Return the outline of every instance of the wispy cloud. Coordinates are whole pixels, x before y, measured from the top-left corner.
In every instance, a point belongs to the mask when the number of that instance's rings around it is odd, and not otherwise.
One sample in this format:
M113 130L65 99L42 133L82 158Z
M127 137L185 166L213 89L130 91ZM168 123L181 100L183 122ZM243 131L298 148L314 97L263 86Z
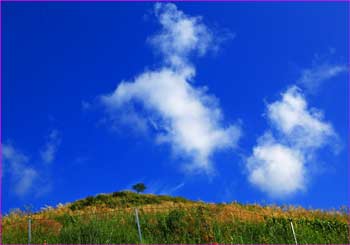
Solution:
M308 107L305 97L299 88L292 86L281 95L281 99L272 103L267 105L267 110L266 115L271 127L263 136L259 138L257 145L254 147L252 155L247 160L247 166L249 174L249 181L258 187L263 191L274 197L285 197L300 191L305 191L308 181L308 171L307 164L314 156L316 150L326 145L332 145L337 137L332 125L323 119L323 113L317 109Z
M303 69L301 72L301 76L299 80L296 82L301 86L302 86L307 89L308 92L313 93L317 92L324 82L331 79L336 77L341 74L349 70L346 65L336 64L323 63L321 64L314 64L313 67L307 69Z
M88 102L84 100L81 101L81 106L82 110L89 110L91 108L91 104Z
M152 127L156 134L156 142L170 144L174 152L177 156L186 158L188 163L184 166L186 170L198 170L212 173L213 165L210 157L219 150L235 148L241 135L241 128L237 125L224 125L223 116L216 97L207 93L207 88L194 87L195 68L189 61L189 56L204 55L208 50L217 48L216 39L208 28L203 23L201 17L191 17L186 15L173 4L155 4L154 12L162 28L159 33L149 39L155 50L161 54L163 60L162 67L157 70L144 72L131 81L122 81L112 93L101 96L101 100L110 116L115 119L115 115L125 114L125 110L134 123L132 127L139 124L144 128Z
M173 187L172 187L164 192L167 194L173 194L180 190L181 189L185 186L185 183L183 182L181 183L180 183L177 185Z
M44 148L40 153L42 159L44 163L52 163L55 159L57 151L61 143L61 137L59 131L54 129L49 133L47 141Z
M169 65L177 67L188 66L187 57L192 53L202 56L210 49L216 48L216 41L210 30L202 23L201 17L193 17L185 15L183 12L177 9L176 5L172 4L165 4L157 3L154 7L154 13L162 27L161 31L156 35L149 39L157 51L160 52L165 60Z
M174 186L175 185L164 184L160 182L151 182L147 187L146 192L148 193L162 195L173 195L185 186L185 183L183 182L180 183Z
M27 156L16 149L11 145L7 144L2 144L3 164L4 169L8 172L11 177L13 184L13 190L16 195L23 197L31 191L35 181L39 178L38 172L34 168L29 165L29 160L28 156Z
M43 150L39 151L39 159L35 158L34 160L17 149L11 144L2 144L4 173L4 176L12 182L13 189L11 189L18 197L23 197L29 194L38 197L48 193L52 190L52 185L50 177L50 167L47 163L52 163L55 159L57 150L61 142L61 138L60 133L56 130L51 130L47 138L47 141Z

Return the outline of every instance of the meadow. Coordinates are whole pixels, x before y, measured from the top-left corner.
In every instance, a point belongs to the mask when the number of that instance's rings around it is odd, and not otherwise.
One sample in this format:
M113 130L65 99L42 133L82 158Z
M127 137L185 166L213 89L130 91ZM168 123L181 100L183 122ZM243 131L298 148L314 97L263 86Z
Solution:
M141 243L135 219L135 208L138 209L142 239L142 243L226 243L242 244L253 243L276 243L291 244L295 242L290 223L293 223L298 243L303 244L318 243L336 243L349 244L348 221L349 216L346 211L335 211L309 210L299 207L260 206L256 204L244 205L236 202L228 204L212 204L191 201L180 197L159 196L127 192L118 192L111 194L102 194L95 197L89 197L70 204L60 205L54 208L46 207L39 212L33 213L14 211L3 218L3 243L22 244L28 244L28 219L31 218L32 244L55 243L77 244L96 243L104 244L111 243Z

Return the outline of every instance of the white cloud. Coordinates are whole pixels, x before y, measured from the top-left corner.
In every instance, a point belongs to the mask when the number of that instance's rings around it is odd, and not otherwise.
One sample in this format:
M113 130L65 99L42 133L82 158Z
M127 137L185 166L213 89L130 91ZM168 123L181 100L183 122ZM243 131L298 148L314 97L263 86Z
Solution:
M311 68L302 70L302 73L300 79L296 82L299 84L304 87L310 92L314 92L318 90L318 89L325 81L333 78L344 72L348 71L348 68L344 65L333 65L326 63L318 65L315 65Z
M48 138L48 140L44 148L40 153L42 159L44 163L52 163L55 159L58 148L60 146L61 142L61 138L59 132L56 130L52 130L49 135Z
M249 181L253 184L257 186L263 191L274 197L284 197L295 193L295 192L304 190L306 171L304 164L304 157L301 152L293 148L274 142L274 139L270 136L265 135L260 139L260 143L254 147L252 156L247 159L247 165L249 173Z
M331 124L323 121L323 113L315 108L311 108L309 109L305 98L298 87L293 86L284 93L282 95L282 100L270 104L267 106L268 110L267 114L270 121L280 132L284 134L285 138L292 143L294 147L300 148L318 148L327 143L331 136L335 136L335 133Z
M212 34L202 22L200 17L188 17L173 4L155 4L155 12L162 27L159 34L150 39L154 47L158 48L164 59L163 67L154 71L147 71L138 76L132 81L124 81L119 84L114 92L101 96L101 100L113 118L115 118L115 113L120 113L121 109L135 106L130 117L135 121L150 124L156 132L156 142L161 143L169 143L176 154L190 159L190 164L185 165L187 169L207 171L209 173L212 169L211 157L216 151L235 147L241 134L241 128L236 125L224 125L222 113L215 97L207 94L205 88L196 87L192 85L195 74L195 68L188 61L189 56L193 54L203 55L210 48L215 46ZM136 111L135 107L143 109Z
M313 158L315 151L323 146L334 142L336 135L331 124L324 121L322 112L313 108L308 108L306 100L300 89L294 86L283 93L280 100L267 105L267 117L271 123L272 131L268 131L258 140L258 144L254 147L252 155L247 160L247 166L249 174L249 181L268 194L275 197L284 197L306 189L308 174L307 163Z
M177 9L176 5L172 4L155 3L155 14L162 26L162 29L159 34L154 36L150 40L154 47L162 53L166 61L175 66L182 66L189 54L194 53L200 55L204 55L208 49L215 49L216 45L214 41L214 38L211 32L202 22L202 17L191 17L186 15L181 11Z
M21 197L29 194L34 195L35 198L45 194L50 191L52 188L50 176L50 170L47 164L52 163L55 159L57 150L61 142L61 138L60 133L56 130L52 130L47 137L48 140L43 150L39 152L41 161L34 160L37 162L45 163L40 166L38 165L33 165L33 160L29 159L29 157L13 147L11 144L2 144L2 148L4 172L12 183L11 190L17 195Z
M13 191L19 196L23 196L27 194L31 191L35 181L37 180L38 174L36 170L28 165L28 157L14 148L12 145L2 144L2 151L4 164L4 168L8 171L11 177L14 184L13 187Z
M171 144L176 152L183 153L193 157L193 162L197 168L210 169L210 165L209 156L216 150L235 146L240 135L240 131L238 127L234 126L223 128L221 124L222 115L212 98L190 85L187 81L187 77L171 70L166 68L157 72L151 72L145 73L138 77L131 83L121 83L112 95L102 96L102 100L108 108L119 107L128 102L132 101L141 102L145 109L150 112L149 118L155 117L158 127L162 129L158 131L157 139L159 143L163 143L167 142Z

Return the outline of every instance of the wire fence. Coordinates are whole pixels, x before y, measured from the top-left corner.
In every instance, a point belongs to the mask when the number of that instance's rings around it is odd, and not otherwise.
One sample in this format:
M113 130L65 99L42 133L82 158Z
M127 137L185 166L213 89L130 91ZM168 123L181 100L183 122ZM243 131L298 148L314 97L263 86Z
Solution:
M306 217L301 214L288 212L266 213L242 209L229 209L225 207L205 205L195 205L191 206L146 207L130 208L121 208L108 211L96 211L87 213L61 214L50 215L46 217L26 216L15 222L7 222L2 224L2 242L8 244L53 244L57 243L70 244L147 243L151 244L168 243L207 243L243 244L252 243L278 243L285 244L336 243L349 244L349 223L344 215L336 214L324 214L326 216Z

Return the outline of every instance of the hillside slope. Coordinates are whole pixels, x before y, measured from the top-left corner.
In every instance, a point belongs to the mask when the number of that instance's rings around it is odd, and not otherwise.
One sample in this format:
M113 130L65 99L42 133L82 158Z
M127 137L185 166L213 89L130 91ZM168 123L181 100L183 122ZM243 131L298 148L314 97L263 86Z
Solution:
M135 221L135 208L137 208L143 243L295 243L291 228L291 222L293 223L298 243L349 243L348 232L348 216L345 212L335 211L309 210L299 207L260 206L255 204L249 205L243 205L235 202L230 204L212 204L193 201L180 197L174 197L162 195L138 194L126 191L104 194L92 196L64 205L59 205L55 208L47 207L36 213L30 214L17 211L3 217L3 243L28 243L28 219L31 218L32 243L80 243L139 243L140 239Z

